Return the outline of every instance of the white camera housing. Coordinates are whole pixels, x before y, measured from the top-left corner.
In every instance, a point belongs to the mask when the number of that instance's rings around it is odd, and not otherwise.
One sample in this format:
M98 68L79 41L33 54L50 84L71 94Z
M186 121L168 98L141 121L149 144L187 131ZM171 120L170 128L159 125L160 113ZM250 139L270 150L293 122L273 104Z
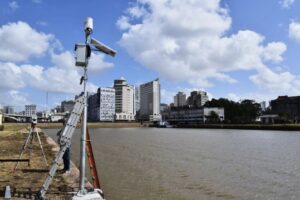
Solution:
M91 44L93 44L96 48L98 50L113 57L116 55L116 51L107 46L103 44L97 40L93 38L91 38Z
M84 30L87 32L91 33L93 30L93 18L89 17L87 17L84 24Z

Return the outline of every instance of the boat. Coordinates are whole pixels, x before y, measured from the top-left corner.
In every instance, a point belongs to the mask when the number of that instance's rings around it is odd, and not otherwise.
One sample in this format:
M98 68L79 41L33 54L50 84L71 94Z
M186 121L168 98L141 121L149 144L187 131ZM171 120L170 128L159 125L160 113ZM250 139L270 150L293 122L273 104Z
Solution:
M173 126L166 121L160 121L157 126L159 128L173 128Z

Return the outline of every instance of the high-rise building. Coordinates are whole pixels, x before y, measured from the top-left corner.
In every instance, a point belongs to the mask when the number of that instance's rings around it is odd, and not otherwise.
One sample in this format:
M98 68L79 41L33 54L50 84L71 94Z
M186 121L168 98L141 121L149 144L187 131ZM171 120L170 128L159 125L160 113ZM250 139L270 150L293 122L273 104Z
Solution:
M32 115L36 115L36 105L32 104L30 105L25 105L25 116L30 116L31 118Z
M14 107L10 106L5 106L3 107L4 113L9 114L14 114Z
M135 119L135 88L132 86L128 85L126 80L122 77L122 78L115 80L114 79L115 99L115 112L116 116L115 119L117 120L121 120L130 121Z
M203 91L193 91L192 93L191 91L190 97L188 97L187 101L188 105L194 108L199 108L203 106L204 106L204 105L209 99L207 93Z
M182 107L186 105L186 94L182 92L178 92L174 97L174 107Z
M140 87L140 118L144 120L155 121L159 121L161 120L160 107L160 84L159 79L156 79L156 80L143 84Z
M266 101L262 101L260 104L261 107L261 111L264 111L262 112L266 111Z
M71 100L67 101L65 101L61 102L61 108L62 112L66 112L71 113L75 104L75 101Z
M91 121L114 121L115 111L115 88L101 87L97 89L97 93L92 95L89 95L88 100L88 119Z

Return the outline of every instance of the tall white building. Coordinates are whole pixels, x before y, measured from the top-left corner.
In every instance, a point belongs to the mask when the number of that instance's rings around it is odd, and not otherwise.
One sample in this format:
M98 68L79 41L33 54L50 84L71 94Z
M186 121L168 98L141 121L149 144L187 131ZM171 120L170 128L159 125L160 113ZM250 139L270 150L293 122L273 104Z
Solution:
M182 92L178 92L174 97L174 106L177 107L182 107L186 105L186 94Z
M119 78L121 79L114 80L115 98L115 115L116 115L115 119L117 120L128 121L135 120L135 90L134 86L132 86L128 85L126 80L123 78Z
M30 116L31 118L32 115L36 115L36 105L32 104L30 105L25 105L25 116Z
M88 119L91 121L114 121L115 111L115 89L106 87L102 87L98 88L97 93L89 96L88 99Z
M160 84L159 79L156 79L156 80L143 84L140 87L140 115L141 119L145 120L154 121L159 121L161 120L160 107Z

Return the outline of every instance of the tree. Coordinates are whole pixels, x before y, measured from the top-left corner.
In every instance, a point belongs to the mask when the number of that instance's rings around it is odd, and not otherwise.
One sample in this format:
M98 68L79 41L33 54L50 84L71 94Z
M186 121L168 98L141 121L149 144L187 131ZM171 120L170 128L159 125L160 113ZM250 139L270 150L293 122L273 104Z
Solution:
M219 98L221 99L213 99L210 101L206 102L205 107L223 107L224 109L225 119L224 123L251 123L255 121L260 114L261 113L261 109L260 104L257 103L253 100L249 100L247 99L240 102L236 102L223 98Z
M209 123L219 123L220 121L219 116L215 111L211 111L209 115L210 116L206 116L207 120L206 122Z

